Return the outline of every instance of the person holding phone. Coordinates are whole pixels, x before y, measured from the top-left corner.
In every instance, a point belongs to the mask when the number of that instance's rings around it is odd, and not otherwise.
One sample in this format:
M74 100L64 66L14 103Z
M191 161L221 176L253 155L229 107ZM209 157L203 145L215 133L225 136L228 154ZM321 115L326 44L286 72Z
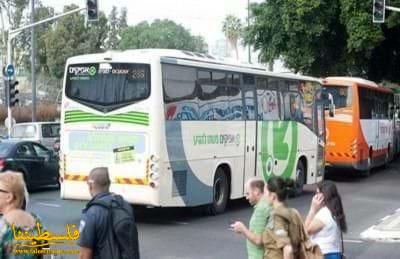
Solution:
M342 232L347 232L347 226L341 198L338 192L335 184L331 181L324 181L317 184L317 188L316 193L313 197L308 215L305 221L305 227L308 234L309 234L312 241L319 246L324 255L324 259L342 259L343 247Z
M238 233L243 233L243 228L257 235L261 236L264 231L266 227L267 222L271 212L271 207L264 196L264 181L261 179L251 178L246 184L245 191L246 198L249 202L254 208L249 224L249 230L242 222L238 221L231 225L232 229L233 230ZM247 238L247 251L249 259L262 259L264 256L264 250L263 246L259 246L253 243Z

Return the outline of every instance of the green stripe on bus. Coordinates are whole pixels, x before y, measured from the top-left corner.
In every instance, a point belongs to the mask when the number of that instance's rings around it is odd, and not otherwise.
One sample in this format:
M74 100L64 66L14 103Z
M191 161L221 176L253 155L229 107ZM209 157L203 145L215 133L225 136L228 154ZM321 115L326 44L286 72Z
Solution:
M79 115L73 115L67 114L66 113L65 118L71 119L80 118L84 119L85 118L89 118L93 117L100 118L114 118L129 119L146 120L148 121L150 119L147 117L131 115L114 115L104 116L91 114Z
M132 112L130 112L119 114L116 115L129 115L127 114L132 115L143 116L147 116L148 118L149 114L144 112L130 111ZM78 110L72 110L70 111L66 111L65 114L77 115L80 114L80 115L85 114L93 114L89 112L86 112Z
M136 124L148 126L149 125L148 121L132 120L127 120L116 118L95 118L91 117L93 118L82 119L82 118L69 119L65 119L64 122L67 123L86 122L119 122L132 124Z
M149 121L148 120L130 119L117 118L101 117L88 117L86 118L65 118L66 123L67 122L78 121L82 122L87 121L118 121L130 123L142 123L148 125L149 123Z
M87 115L89 116L85 116L73 117L67 116L66 115L65 120L77 120L96 119L117 119L131 121L140 121L147 122L150 120L147 118L128 117L112 116L101 116Z

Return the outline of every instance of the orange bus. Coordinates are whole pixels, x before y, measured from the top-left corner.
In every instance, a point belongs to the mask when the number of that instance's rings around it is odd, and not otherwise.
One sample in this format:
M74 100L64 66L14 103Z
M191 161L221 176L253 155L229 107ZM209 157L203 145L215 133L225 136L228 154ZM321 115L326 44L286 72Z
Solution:
M373 167L384 165L390 161L393 155L393 146L398 146L398 143L394 143L394 136L393 132L394 124L393 118L394 112L393 90L381 87L373 82L359 78L345 77L329 77L323 80L323 84L326 92L334 105L334 112L326 115L326 165L329 170L329 167L354 169L368 176Z

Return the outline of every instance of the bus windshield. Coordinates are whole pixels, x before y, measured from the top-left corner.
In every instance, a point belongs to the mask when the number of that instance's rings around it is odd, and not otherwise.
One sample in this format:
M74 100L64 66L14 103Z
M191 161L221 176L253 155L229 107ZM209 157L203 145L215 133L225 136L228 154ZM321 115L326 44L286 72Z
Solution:
M75 64L68 66L66 78L66 96L76 101L85 103L89 105L106 107L126 104L145 99L150 95L150 65L125 63L87 63L85 64Z
M325 87L325 89L326 93L330 93L332 96L334 101L335 107L336 108L341 108L350 107L352 104L352 88L347 86L334 86L330 85Z

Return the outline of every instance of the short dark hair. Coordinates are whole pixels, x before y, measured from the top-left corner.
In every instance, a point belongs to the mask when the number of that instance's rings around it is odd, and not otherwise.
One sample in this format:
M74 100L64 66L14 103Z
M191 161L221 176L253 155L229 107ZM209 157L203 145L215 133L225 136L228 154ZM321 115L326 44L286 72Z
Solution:
M111 183L109 176L108 169L107 167L98 167L93 169L92 169L89 175L89 180L93 181L94 185L96 186L102 190L108 190Z
M249 185L251 189L258 189L262 194L264 191L265 182L263 180L259 179L252 179L251 181L250 179Z

